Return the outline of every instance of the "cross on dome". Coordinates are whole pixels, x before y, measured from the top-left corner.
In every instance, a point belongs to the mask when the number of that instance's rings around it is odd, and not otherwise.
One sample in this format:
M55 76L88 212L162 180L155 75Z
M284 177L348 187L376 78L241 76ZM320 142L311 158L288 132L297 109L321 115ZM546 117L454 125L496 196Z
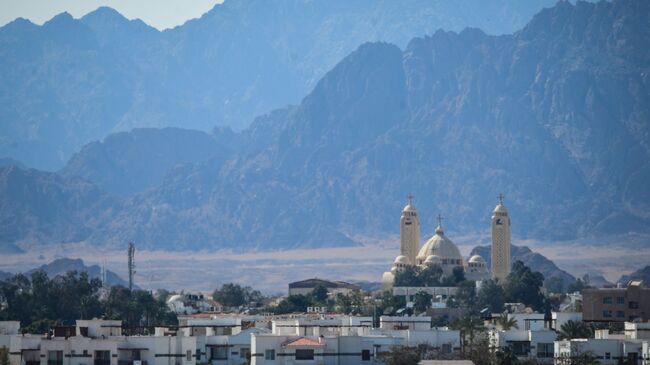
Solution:
M500 193L497 197L498 201L500 205L503 205L503 198L504 198L503 194Z
M413 196L410 192L407 196L409 206L410 205L412 205L412 202Z
M442 226L442 222L443 218L439 213L437 217L438 225L435 231L436 234L443 235L444 233Z

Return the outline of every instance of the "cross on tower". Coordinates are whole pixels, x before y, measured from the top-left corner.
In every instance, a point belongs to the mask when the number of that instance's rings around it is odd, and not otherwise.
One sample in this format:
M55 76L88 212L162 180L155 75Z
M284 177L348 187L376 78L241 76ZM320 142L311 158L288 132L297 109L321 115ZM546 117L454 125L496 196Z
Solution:
M497 197L498 201L500 205L503 205L503 198L504 198L503 194L499 194Z
M442 218L441 214L438 214L437 218L438 224L438 226L442 227L443 216Z
M407 196L409 206L410 205L412 205L412 202L413 196L410 192Z

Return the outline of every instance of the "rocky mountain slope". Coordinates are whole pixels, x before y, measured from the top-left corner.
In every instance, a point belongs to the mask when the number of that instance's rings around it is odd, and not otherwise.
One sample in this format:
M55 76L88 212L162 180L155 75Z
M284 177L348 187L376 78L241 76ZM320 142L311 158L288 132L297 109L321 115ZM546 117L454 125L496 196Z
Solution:
M52 171L63 166L70 156L86 143L104 138L109 133L135 128L172 126L209 131L215 126L246 127L258 115L290 103L297 103L329 69L363 42L384 40L403 46L413 37L431 33L439 29L459 31L468 26L478 27L495 34L510 33L520 28L542 7L554 5L555 0L495 1L466 0L453 2L420 0L390 1L227 0L202 16L173 29L160 32L138 20L129 21L111 8L101 8L77 20L65 12L39 26L20 18L0 29L0 156L15 158L28 166Z
M625 285L631 280L643 280L646 286L650 286L650 264L633 272L628 275L623 275L617 282Z
M525 246L521 246L511 245L511 256L512 262L517 261L521 261L533 270L542 273L545 279L554 278L561 280L563 289L566 289L567 285L575 282L576 278L569 273L557 267L555 263L541 254L534 252L529 248ZM491 246L476 246L471 252L469 256L478 255L484 258L489 268L491 265Z
M301 103L260 116L247 130L236 134L234 147L225 151L219 142L212 155L199 148L200 161L156 169L155 178L142 186L132 187L138 176L127 172L122 183L119 171L127 171L131 154L104 153L114 142L93 145L76 156L63 177L13 167L0 174L0 187L17 176L30 176L32 194L57 191L48 186L73 186L61 194L43 195L44 202L60 200L68 208L85 200L84 190L97 189L99 198L83 203L80 212L66 208L48 225L21 213L14 218L4 209L3 244L39 244L79 239L120 247L134 239L140 247L176 249L324 247L356 244L353 236L394 233L406 193L415 194L425 237L434 229L436 213L443 213L449 235L487 231L496 194L505 193L515 237L540 238L546 241L592 237L596 243L606 235L648 231L650 198L647 186L650 179L650 48L650 2L637 0L592 3L561 3L538 14L515 35L491 36L472 28L459 33L439 31L431 36L413 39L404 50L387 43L365 43L327 73ZM100 185L127 186L120 198L104 197L92 183L74 178L104 163L92 156L114 155L116 169L101 169L108 175L90 173L84 176ZM133 139L123 134L119 147L128 152ZM146 151L155 151L157 142L147 147L147 137L138 141ZM23 198L36 214L35 200ZM1 198L16 203L5 190Z

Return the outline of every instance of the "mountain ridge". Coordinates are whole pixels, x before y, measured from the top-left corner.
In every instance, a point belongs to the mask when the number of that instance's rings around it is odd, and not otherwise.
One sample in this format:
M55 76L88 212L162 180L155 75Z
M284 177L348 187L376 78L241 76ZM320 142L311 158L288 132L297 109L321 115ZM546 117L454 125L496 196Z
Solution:
M448 230L459 232L484 232L496 195L504 192L513 222L513 235L523 238L542 237L549 242L648 231L650 218L646 213L650 200L646 187L650 173L649 159L650 81L650 64L643 41L650 32L644 17L650 13L647 1L623 0L615 2L564 4L535 16L529 25L512 35L491 36L472 28L459 33L439 31L430 36L413 39L403 51L394 45L380 42L363 44L328 71L301 103L258 116L249 129L234 134L233 149L218 157L167 167L143 188L133 189L119 199L108 200L102 211L85 210L85 216L101 215L91 224L79 220L80 232L70 227L31 242L36 245L75 238L117 247L133 239L143 248L186 249L225 248L243 249L348 246L358 244L350 237L391 232L407 193L415 194L423 229L435 227L435 215L444 213ZM91 158L65 179L92 169ZM43 230L25 216L25 226ZM7 237L24 239L25 233L14 232ZM599 53L616 55L593 61ZM109 172L117 176L120 168Z
M515 31L538 9L553 4L554 0L535 0L523 2L467 0L458 6L450 6L443 1L380 2L371 0L314 2L305 0L263 1L228 0L199 17L174 28L159 32L138 19L129 20L111 8L101 7L76 20L68 13L59 14L40 26L25 20L16 20L0 28L0 136L0 156L14 158L29 166L51 171L60 169L74 152L86 143L103 138L111 133L140 128L176 127L208 131L217 126L243 130L256 116L299 101L329 69L363 42L384 40L403 46L412 37L432 32L439 28L459 30L466 26L479 26L497 33ZM509 16L495 23L489 18L505 12Z

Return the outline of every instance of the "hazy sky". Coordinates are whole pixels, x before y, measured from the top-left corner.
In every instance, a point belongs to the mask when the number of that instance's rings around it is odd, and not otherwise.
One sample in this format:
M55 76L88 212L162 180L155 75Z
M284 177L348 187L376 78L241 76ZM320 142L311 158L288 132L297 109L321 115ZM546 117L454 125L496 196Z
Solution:
M4 25L19 17L26 18L37 24L41 24L56 15L66 11L77 19L101 6L108 6L115 9L129 19L140 18L146 23L161 30L179 25L192 18L197 18L212 8L215 4L223 2L222 0L88 0L0 0L0 26Z

